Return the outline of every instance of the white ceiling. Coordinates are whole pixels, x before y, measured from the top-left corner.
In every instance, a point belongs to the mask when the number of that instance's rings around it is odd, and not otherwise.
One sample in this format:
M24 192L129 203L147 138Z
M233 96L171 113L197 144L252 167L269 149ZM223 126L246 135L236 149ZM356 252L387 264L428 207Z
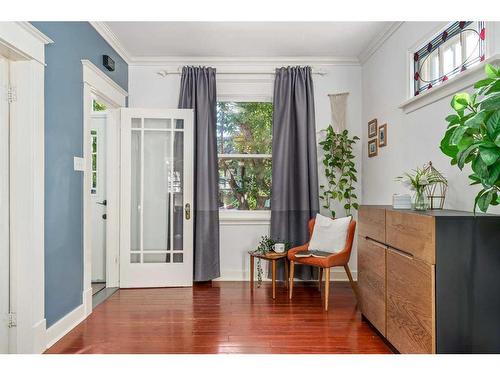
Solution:
M317 57L358 58L374 40L378 39L391 28L392 22L106 22L105 24L115 36L118 42L128 54L134 58L153 57L268 57Z

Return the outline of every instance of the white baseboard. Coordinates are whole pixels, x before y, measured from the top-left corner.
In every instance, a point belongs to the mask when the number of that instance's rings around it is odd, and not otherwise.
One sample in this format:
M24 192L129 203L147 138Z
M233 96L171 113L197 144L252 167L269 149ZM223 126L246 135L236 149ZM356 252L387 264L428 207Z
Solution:
M47 332L46 325L46 319L42 319L32 327L33 333L33 354L39 354L43 353L46 349L46 344L47 340L46 336Z
M48 349L58 341L71 330L75 327L86 318L84 304L81 304L76 308L61 319L55 323L46 330L46 348Z
M221 276L213 281L249 281L250 276L248 272L243 272L240 270L224 270L221 272ZM340 268L335 268L331 269L331 280L336 281L348 281L348 278L344 270ZM357 271L351 270L352 276L354 280L357 280ZM266 268L263 273L267 274ZM265 277L263 278L266 280L270 280Z
M89 316L92 312L92 289L91 287L83 291L82 296L83 303L85 315L85 317Z

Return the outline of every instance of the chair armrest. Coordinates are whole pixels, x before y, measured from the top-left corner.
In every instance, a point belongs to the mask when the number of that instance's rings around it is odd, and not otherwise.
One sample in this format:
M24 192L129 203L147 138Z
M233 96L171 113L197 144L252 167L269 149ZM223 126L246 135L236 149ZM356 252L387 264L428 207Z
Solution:
M299 246L293 248L289 250L287 254L289 260L290 259L298 252L303 251L309 250L308 249L309 243L306 243L306 244Z

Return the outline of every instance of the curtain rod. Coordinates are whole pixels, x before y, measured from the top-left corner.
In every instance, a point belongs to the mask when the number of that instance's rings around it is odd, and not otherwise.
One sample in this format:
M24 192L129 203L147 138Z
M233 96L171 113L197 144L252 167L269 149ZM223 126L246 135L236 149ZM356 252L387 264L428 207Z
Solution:
M223 71L217 71L216 74L219 75L274 75L276 72L260 71L243 71L239 72ZM161 70L156 73L162 77L165 77L169 75L177 75L182 74L182 68L178 68L178 70ZM312 73L314 75L318 75L323 76L327 74L327 72L320 70L313 70Z

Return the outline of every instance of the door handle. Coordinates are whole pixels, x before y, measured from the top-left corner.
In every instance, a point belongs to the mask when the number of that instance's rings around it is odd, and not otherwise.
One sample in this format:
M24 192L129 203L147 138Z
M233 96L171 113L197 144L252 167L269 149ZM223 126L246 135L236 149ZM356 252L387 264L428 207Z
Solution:
M191 208L189 203L186 203L185 206L185 219L188 220L190 219L191 215Z
M102 202L95 202L100 205L107 206L107 200L103 200Z

